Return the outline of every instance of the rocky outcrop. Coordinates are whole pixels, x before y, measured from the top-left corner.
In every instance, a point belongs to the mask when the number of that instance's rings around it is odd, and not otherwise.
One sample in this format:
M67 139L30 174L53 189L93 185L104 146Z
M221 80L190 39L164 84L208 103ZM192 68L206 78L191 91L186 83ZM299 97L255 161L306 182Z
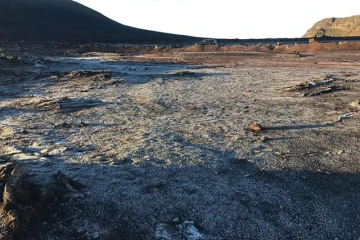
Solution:
M27 183L23 181L25 175L23 171L18 167L12 163L8 162L0 165L0 233L0 238L7 240L13 240L16 233L22 226L20 219L25 217L28 218L36 215L35 211L32 207L27 204L30 200L31 191L27 185Z
M81 184L68 177L60 171L56 174L50 177L40 185L32 183L28 178L28 174L16 163L5 160L0 158L0 239L4 240L25 239L35 239L25 237L31 232L36 232L46 218L48 221L53 214L58 214L62 215L63 212L70 212L74 211L66 208L62 209L62 197L65 196L72 199L84 197L78 191L84 187ZM70 231L60 224L56 231Z
M340 18L327 18L315 23L313 27L308 30L303 36L304 38L321 37L345 37L360 36L360 15L350 16L352 17Z

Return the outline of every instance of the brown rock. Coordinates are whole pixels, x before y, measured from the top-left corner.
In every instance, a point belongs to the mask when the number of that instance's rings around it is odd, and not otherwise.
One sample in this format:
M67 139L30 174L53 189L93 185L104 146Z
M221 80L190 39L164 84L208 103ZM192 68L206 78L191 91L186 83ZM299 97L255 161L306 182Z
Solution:
M354 101L349 104L349 107L354 110L360 110L360 100L356 100L358 101Z
M314 44L318 43L314 38L310 38L309 40L309 44Z
M263 127L259 124L255 122L250 126L252 127L250 127L252 131L256 131L256 132L261 130L262 128Z
M8 230L13 231L19 226L18 215L16 211L15 210L11 210L7 212L4 217L5 217L4 221L3 222L5 226L6 226ZM8 238L11 239L13 238Z

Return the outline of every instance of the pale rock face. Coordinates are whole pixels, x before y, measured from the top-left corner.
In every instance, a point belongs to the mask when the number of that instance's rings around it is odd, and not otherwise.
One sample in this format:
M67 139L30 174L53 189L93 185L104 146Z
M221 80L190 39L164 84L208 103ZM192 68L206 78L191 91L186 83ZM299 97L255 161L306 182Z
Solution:
M338 18L327 18L320 21L314 24L303 36L304 38L319 37L327 36L334 37L360 36L360 15L350 16L352 17Z

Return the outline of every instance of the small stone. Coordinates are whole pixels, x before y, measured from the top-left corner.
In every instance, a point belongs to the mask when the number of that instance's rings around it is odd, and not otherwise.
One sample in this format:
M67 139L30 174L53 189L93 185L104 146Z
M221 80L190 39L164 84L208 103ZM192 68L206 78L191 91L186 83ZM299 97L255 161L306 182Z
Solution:
M342 116L339 116L337 120L335 121L337 122L341 122L343 120Z
M255 122L251 125L250 129L251 127L251 130L256 132L261 130L262 128L263 127L259 124Z
M70 128L71 128L71 125L65 122L58 124L55 125L55 127Z
M69 198L76 199L84 199L85 197L85 195L83 194L79 194L75 193L67 196L71 197Z
M265 141L269 140L269 138L265 136L261 136L259 139L259 140L264 142Z
M340 150L336 153L339 155L343 154L345 152L342 150Z
M57 157L61 156L62 151L59 149L55 149L51 151L45 156L49 155L47 156Z
M356 100L356 101L350 103L349 106L352 108L356 108L354 109L360 110L360 100Z
M43 149L39 152L42 154L46 154L50 151L47 149Z
M107 157L103 156L98 156L95 158L97 161L104 162L110 161L109 160Z
M179 223L180 221L178 217L176 217L171 220L175 223Z
M273 153L277 156L282 156L282 153L278 151L277 151Z
M23 130L19 133L24 134L29 134L29 131L25 130Z
M92 234L92 238L94 239L98 239L100 236L101 235L97 232L96 232Z

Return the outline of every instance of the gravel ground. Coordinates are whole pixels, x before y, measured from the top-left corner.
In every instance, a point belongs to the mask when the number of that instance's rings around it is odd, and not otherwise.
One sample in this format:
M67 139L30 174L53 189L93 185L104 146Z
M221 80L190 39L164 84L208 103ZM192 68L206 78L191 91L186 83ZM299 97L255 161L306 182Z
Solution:
M178 53L157 55L121 56L116 54L88 53L78 57L45 56L35 64L8 66L0 72L3 83L0 87L0 151L26 171L28 180L43 189L55 192L56 197L48 199L46 207L38 210L41 216L40 220L26 225L20 239L295 239L360 239L360 192L359 177L360 141L359 92L360 88L359 53L276 54L239 52L235 53ZM315 83L329 79L346 89L314 96L305 94L319 88ZM54 177L62 175L68 179L67 189L60 192L51 189ZM308 82L315 88L297 89L297 85ZM261 131L251 131L250 126L255 122L261 127Z

